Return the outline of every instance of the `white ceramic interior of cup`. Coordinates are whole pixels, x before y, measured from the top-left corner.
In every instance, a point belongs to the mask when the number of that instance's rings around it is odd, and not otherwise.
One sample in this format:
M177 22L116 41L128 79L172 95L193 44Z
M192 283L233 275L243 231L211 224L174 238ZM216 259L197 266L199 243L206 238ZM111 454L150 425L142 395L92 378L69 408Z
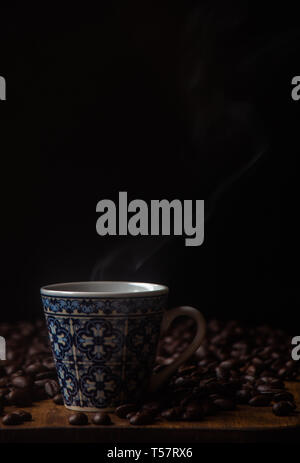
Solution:
M105 297L109 298L118 297L142 297L163 295L168 293L168 287L159 284L135 282L117 281L90 281L86 282L80 282L60 283L48 285L41 288L41 294L46 296L67 297L65 296L74 297Z

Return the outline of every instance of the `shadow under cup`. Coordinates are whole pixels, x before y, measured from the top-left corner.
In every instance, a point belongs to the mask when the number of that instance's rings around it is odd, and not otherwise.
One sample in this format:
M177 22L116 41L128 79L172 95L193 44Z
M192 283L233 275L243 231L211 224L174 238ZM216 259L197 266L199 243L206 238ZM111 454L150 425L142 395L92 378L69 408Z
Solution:
M147 388L152 374L160 333L160 329L169 288L161 285L147 283L107 282L96 282L65 283L46 286L41 289L41 295L58 377L66 407L73 410L92 411L101 409L112 410L121 403L132 400L136 401Z

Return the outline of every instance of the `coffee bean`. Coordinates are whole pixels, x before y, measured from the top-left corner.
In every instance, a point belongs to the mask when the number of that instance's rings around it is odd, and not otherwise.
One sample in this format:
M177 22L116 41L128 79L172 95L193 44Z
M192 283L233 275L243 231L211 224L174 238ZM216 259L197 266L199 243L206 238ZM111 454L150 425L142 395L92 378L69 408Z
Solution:
M55 363L53 359L51 358L49 359L44 359L42 363L43 366L48 370L55 370Z
M25 375L24 374L23 370L20 369L11 374L11 379L15 377L21 376Z
M260 394L255 396L249 400L249 405L254 406L266 406L270 404L271 399L264 394Z
M215 371L218 379L225 379L225 380L229 379L230 375L230 371L228 369L224 369L220 367L217 367Z
M9 365L5 367L6 373L9 377L11 375L18 370L18 365L14 364L10 364L12 365Z
M280 378L284 378L288 371L286 367L282 367L284 368L280 368L278 372L278 377Z
M88 418L86 414L82 412L77 412L69 416L68 420L70 425L81 425L81 426L89 424L88 423Z
M196 380L192 379L194 378L184 377L178 377L174 382L175 385L178 386L183 386L187 387L192 386L196 384Z
M257 389L257 391L261 392L259 393L270 392L271 390L270 385L266 385L264 384L262 385L258 385L256 389Z
M227 411L234 410L236 407L235 403L232 400L224 398L222 398L214 400L214 404L221 410Z
M174 407L163 411L161 414L162 417L169 421L175 421L180 419L182 415L182 411L180 407Z
M11 413L6 415L2 418L2 423L5 425L18 425L23 423L23 419L22 418L19 414L15 413Z
M58 393L60 394L55 395L53 399L53 402L57 405L64 405L64 402L62 394Z
M35 378L38 380L46 379L50 380L51 379L55 379L57 376L55 371L42 371L44 372L37 373L35 374Z
M259 368L260 369L262 369L264 365L264 362L259 358L258 357L254 357L252 360L252 365L253 365Z
M152 424L154 421L153 413L149 413L149 412L144 411L142 412L138 412L134 415L131 417L129 421L131 425L145 425Z
M268 390L268 391L261 392L257 391L253 392L252 395L254 397L258 395L262 395L267 399L270 401L272 401L274 396L274 392L273 394L272 390Z
M52 398L60 392L60 387L56 380L50 380L46 382L45 387L45 391L47 395L51 398Z
M93 424L98 425L108 425L112 424L111 420L108 414L103 412L99 412L94 415L92 419Z
M263 383L267 384L271 387L278 388L284 388L284 384L281 380L271 377L261 377L262 384Z
M30 412L22 410L18 410L13 413L16 414L20 416L23 422L24 421L30 421L32 420L32 416Z
M259 367L258 367L255 365L250 365L247 369L247 374L252 376L256 376L259 371Z
M25 368L26 373L29 374L34 375L41 372L46 371L46 369L42 364L38 363L34 363L29 365Z
M232 359L228 360L226 360L220 363L219 367L222 369L231 370L237 366L237 361Z
M11 384L16 387L19 388L29 388L31 387L33 383L31 378L26 376L21 376L14 376L11 381Z
M163 370L164 368L164 366L159 364L158 364L153 367L153 371L155 374ZM157 357L157 361L159 361L159 357Z
M256 380L254 376L250 375L245 375L244 379L248 382L251 383L255 383Z
M236 399L237 403L242 404L247 404L251 398L251 392L250 394L249 390L243 389L236 391Z
M7 398L10 404L20 406L28 406L32 404L32 398L29 390L25 388L21 388L19 389L15 389L9 392Z
M199 403L195 402L196 403L190 403L183 412L182 417L183 420L190 421L197 421L203 419L204 415L204 412L202 407Z
M35 380L34 382L34 386L38 388L44 388L46 383L48 382L48 379L43 379L41 380Z
M207 395L220 392L222 389L222 384L214 379L209 379L211 380L201 381L200 382L200 388L199 393L200 397L202 395Z
M148 411L152 411L154 413L158 412L160 410L161 406L160 402L156 401L151 401L153 402L147 402L142 405L142 410Z
M294 404L288 401L281 401L274 404L272 409L273 413L277 416L287 416L291 414L294 410L295 408Z
M294 369L295 367L295 361L293 360L288 360L285 365L289 370L289 368Z
M121 405L115 409L115 414L120 418L126 418L126 415L131 412L135 412L139 409L138 408L136 404L125 404Z

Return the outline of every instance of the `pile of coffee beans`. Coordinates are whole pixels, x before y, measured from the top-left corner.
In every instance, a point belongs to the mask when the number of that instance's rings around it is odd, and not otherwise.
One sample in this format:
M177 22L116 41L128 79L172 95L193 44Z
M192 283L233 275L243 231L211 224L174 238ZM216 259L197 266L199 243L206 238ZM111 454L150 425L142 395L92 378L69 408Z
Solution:
M50 398L57 404L63 404L63 400L58 382L54 363L48 340L48 336L44 320L40 320L34 323L22 322L12 324L4 323L0 324L0 335L4 337L6 341L6 361L1 361L0 368L0 414L4 415L1 422L6 425L16 425L32 419L30 413L18 409L12 413L5 415L5 405L13 405L17 407L27 407L32 405L32 403Z
M291 359L291 339L284 331L266 326L250 327L236 321L223 322L219 320L212 320L208 323L206 339L190 361L178 368L177 372L172 376L163 391L151 402L142 404L137 413L126 416L131 424L145 424L159 415L170 421L181 420L191 421L200 420L207 416L223 411L235 410L241 403L254 407L271 406L274 414L278 416L284 416L295 413L296 407L294 397L285 387L285 381L294 381L300 376L300 363ZM158 371L173 361L188 347L194 336L194 323L190 319L178 324L163 339L159 347L158 365L154 368ZM115 411L120 416L124 416L125 405Z
M69 417L69 424L78 426L87 425L89 422L88 415L82 412L78 412L71 414ZM91 421L94 425L111 425L112 423L110 417L107 413L103 412L98 412L92 416Z
M162 390L155 395L147 395L137 403L129 403L119 406L115 412L117 416L128 420L131 425L146 425L161 419L172 421L182 420L189 421L197 421L214 414L234 410L241 404L246 404L252 407L270 407L276 416L285 416L295 413L296 407L293 395L286 389L285 382L296 380L300 373L300 362L291 360L291 340L283 331L266 326L250 327L236 321L223 322L218 320L208 322L206 339L191 359L179 368ZM24 322L0 325L0 335L6 338L7 360L0 365L0 411L3 425L16 425L32 419L31 414L18 408L29 406L34 402L51 398L56 405L64 405L56 375L55 366L49 345L47 331L43 320L34 323ZM195 329L192 319L178 321L161 341L155 369L156 373L174 361L189 345L195 335ZM90 421L85 413L78 412L69 415L69 424L74 425L86 425ZM110 425L111 421L109 414L98 412L91 417L91 422L96 425ZM6 405L14 405L17 409L13 413L5 414Z

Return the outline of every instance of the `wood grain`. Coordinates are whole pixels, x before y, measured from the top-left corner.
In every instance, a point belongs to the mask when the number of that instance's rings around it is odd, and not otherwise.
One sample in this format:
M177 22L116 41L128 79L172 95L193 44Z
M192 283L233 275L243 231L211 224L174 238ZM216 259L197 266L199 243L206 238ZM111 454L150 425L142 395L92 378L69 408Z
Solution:
M130 426L128 422L111 414L113 425L109 426L97 426L90 424L86 426L73 427L68 424L68 417L72 412L61 406L55 405L50 399L26 408L33 415L33 421L19 426L5 426L0 422L0 442L115 442L170 442L245 442L292 441L300 437L300 413L296 413L292 416L286 417L276 417L272 412L270 407L261 407L239 406L237 410L208 417L204 421L194 422L169 422L158 420L155 424L148 426ZM288 383L288 388L295 396L298 410L300 410L300 382ZM16 407L6 407L6 412L13 411Z

